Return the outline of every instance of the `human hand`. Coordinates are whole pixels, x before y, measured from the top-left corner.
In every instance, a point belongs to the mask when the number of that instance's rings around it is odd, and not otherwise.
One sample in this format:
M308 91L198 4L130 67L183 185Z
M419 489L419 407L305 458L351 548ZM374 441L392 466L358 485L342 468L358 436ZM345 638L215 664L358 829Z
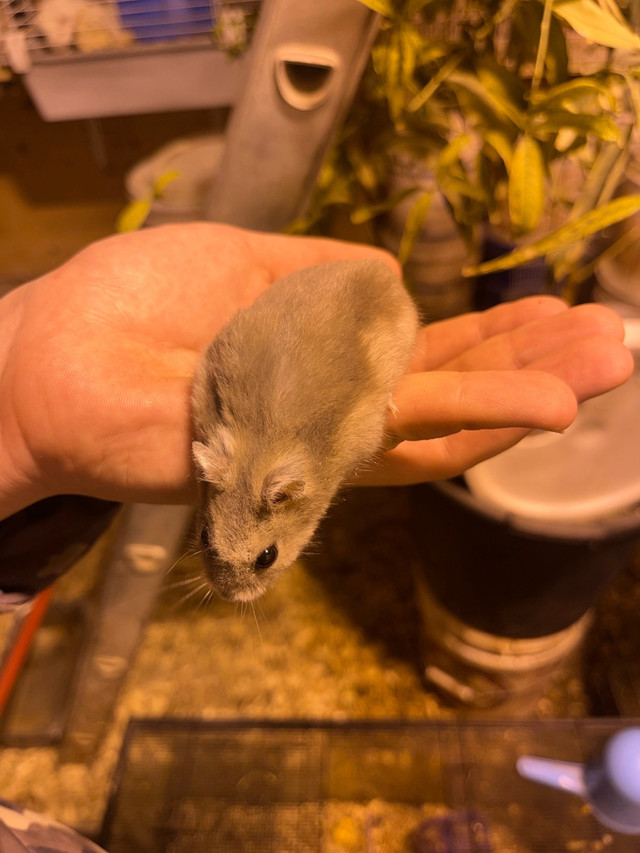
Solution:
M116 500L151 502L184 502L194 499L190 452L189 400L191 379L199 354L234 312L250 303L277 278L299 268L322 262L379 255L393 263L389 256L371 247L333 241L253 233L227 226L199 223L164 227L111 238L92 245L58 269L10 293L0 304L0 518L51 494L76 493ZM575 415L576 401L619 384L630 372L631 357L621 343L621 323L611 312L593 305L569 310L558 300L533 299L431 325L421 332L414 362L394 395L399 412L389 423L399 443L361 482L403 483L452 475L516 442L525 432L504 427L565 428Z
M603 305L589 304L569 308L563 301L550 297L530 297L479 313L471 313L426 326L421 331L412 365L394 393L395 412L388 416L390 439L383 465L364 470L356 482L363 484L407 484L456 476L477 463L513 446L533 428L564 431L575 418L578 403L622 384L633 372L633 357L623 343L624 327L618 315Z
M0 303L0 519L55 493L81 494L115 500L150 502L186 502L196 498L191 473L189 403L191 378L200 353L235 311L252 303L274 280L300 268L328 261L382 256L396 269L394 259L376 248L330 240L253 233L222 225L199 223L143 230L94 243L58 269L9 293Z

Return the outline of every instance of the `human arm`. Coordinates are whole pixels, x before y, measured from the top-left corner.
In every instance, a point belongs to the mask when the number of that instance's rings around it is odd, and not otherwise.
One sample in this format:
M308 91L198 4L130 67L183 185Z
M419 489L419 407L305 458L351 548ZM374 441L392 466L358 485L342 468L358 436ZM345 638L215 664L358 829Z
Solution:
M11 292L0 303L0 519L50 495L69 493L122 501L187 502L194 498L190 453L189 399L192 373L201 351L226 320L281 276L313 263L378 255L394 260L372 247L329 240L256 233L221 225L200 223L145 230L96 242L56 270ZM366 481L391 484L449 476L515 442L528 428L563 429L574 419L576 401L616 386L629 375L631 358L621 342L621 323L610 311L597 306L569 309L558 300L537 298L431 325L422 331L410 372L401 382L394 398L399 411L390 425L400 442Z

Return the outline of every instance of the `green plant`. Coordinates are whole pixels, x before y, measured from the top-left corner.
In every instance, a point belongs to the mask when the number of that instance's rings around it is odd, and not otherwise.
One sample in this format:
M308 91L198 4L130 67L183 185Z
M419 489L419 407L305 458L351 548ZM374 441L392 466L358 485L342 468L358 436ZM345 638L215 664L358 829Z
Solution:
M119 234L137 230L143 227L150 214L154 201L162 198L168 185L181 176L177 170L169 170L160 175L155 181L150 191L145 197L131 200L118 215L116 222L116 230Z
M404 261L429 209L429 193L418 185L389 194L390 175L399 156L415 157L433 174L437 189L445 195L461 233L471 243L478 242L481 226L490 225L529 250L499 260L504 269L545 254L556 279L572 283L583 274L588 237L603 227L640 209L640 195L622 202L613 199L630 157L632 133L640 115L640 39L628 22L637 16L636 8L620 9L613 0L470 0L360 0L384 18L358 96L319 178L317 194L307 216L292 230L321 229L328 210L346 204L355 223L382 215L409 194L415 201L408 218L400 254ZM598 52L598 66L586 73L571 57L577 46L588 44L586 59ZM466 270L470 274L488 269L482 267ZM567 186L567 171L574 177Z

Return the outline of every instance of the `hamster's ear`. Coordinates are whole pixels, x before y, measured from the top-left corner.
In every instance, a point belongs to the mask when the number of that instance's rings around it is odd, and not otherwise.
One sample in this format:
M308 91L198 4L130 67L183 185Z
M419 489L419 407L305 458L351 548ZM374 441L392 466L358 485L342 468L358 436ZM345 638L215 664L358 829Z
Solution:
M268 473L264 481L262 491L263 502L271 509L290 500L300 500L305 494L305 482L301 471L293 466L283 466Z
M228 474L230 461L228 456L223 452L211 445L203 443L195 440L192 444L192 453L198 472L199 478L214 485L222 485Z

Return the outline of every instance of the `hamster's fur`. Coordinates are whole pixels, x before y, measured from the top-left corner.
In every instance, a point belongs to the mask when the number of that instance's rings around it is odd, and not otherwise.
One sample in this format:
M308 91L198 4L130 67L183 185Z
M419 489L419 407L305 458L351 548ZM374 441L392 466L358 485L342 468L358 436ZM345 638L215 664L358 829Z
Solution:
M192 400L194 438L193 455L201 482L202 535L207 576L223 598L244 602L260 596L282 570L292 563L308 543L341 484L381 448L392 390L404 373L415 344L418 325L417 312L402 283L381 259L328 263L304 269L275 282L250 308L239 311L222 329L201 358L194 380Z

